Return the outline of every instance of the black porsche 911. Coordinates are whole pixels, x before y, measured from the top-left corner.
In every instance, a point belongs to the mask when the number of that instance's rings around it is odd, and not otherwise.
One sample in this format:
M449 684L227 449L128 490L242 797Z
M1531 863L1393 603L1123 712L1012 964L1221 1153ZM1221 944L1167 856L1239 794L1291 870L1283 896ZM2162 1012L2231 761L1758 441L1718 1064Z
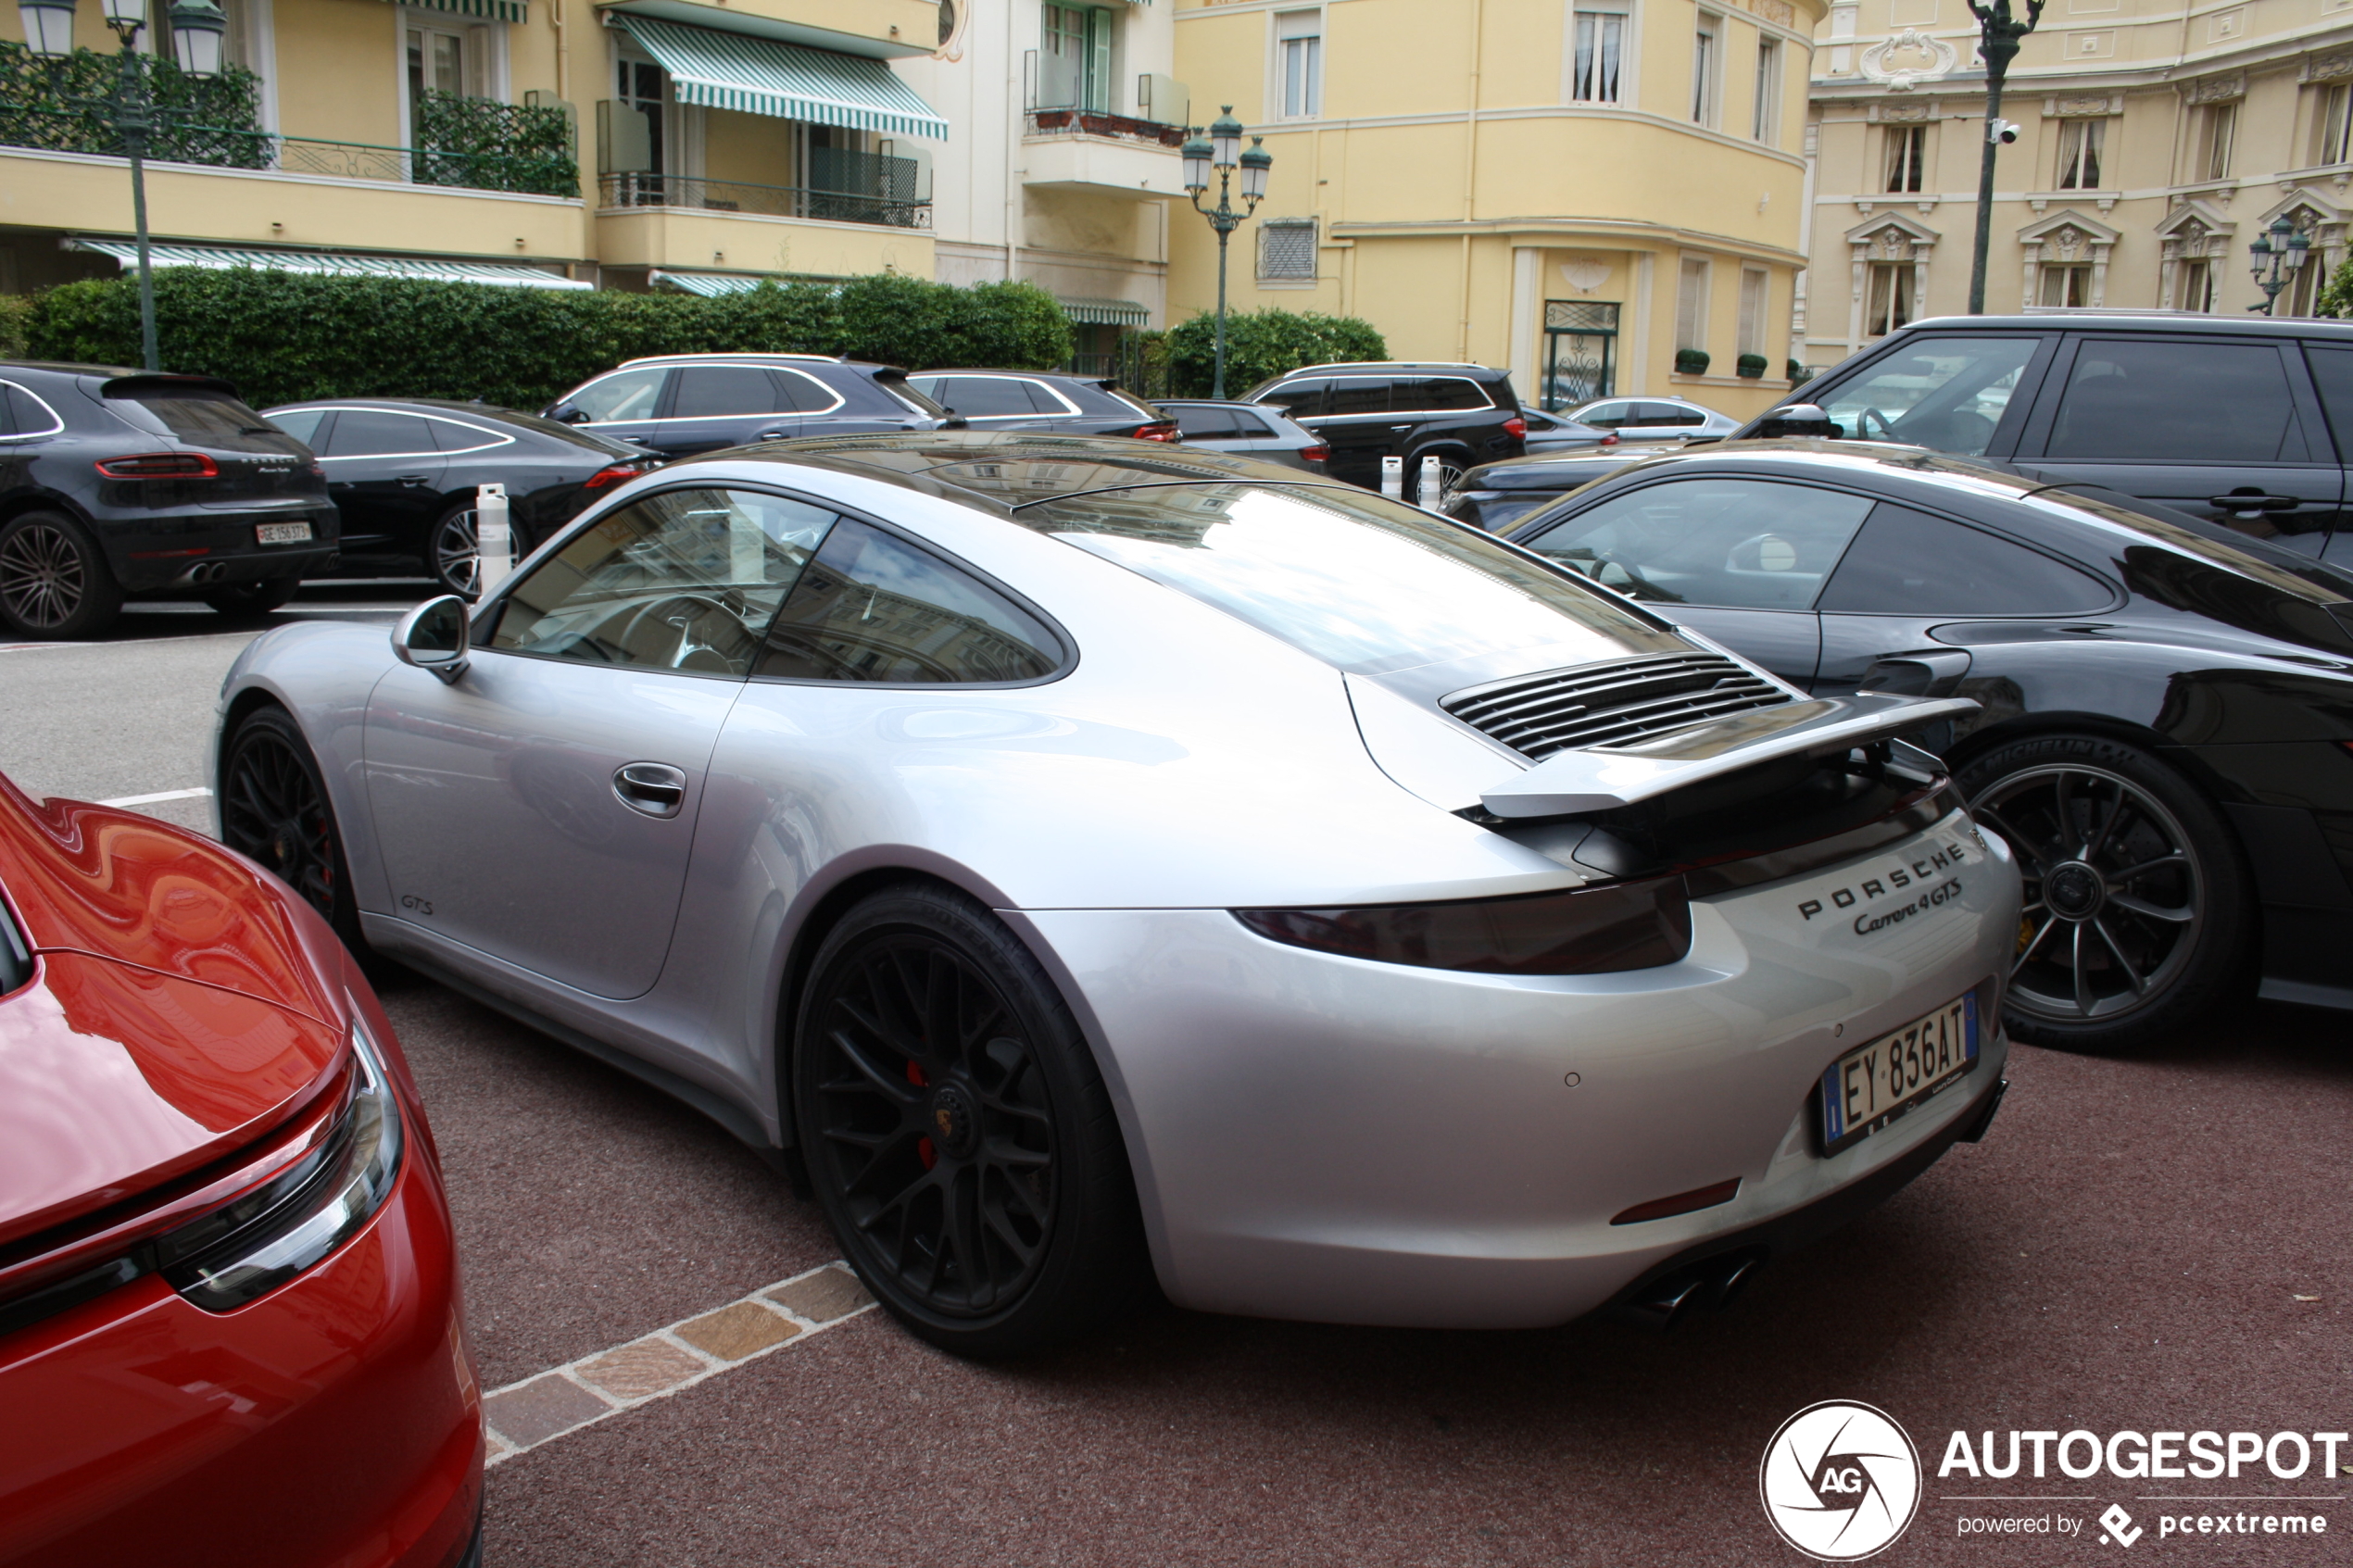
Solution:
M506 484L517 559L616 483L635 478L661 461L660 454L532 414L481 404L423 399L354 398L315 400L267 408L264 419L315 449L341 521L341 575L407 575L422 569L446 590L472 597L477 590L476 496L480 483Z
M1725 444L1645 460L1537 510L1508 528L1515 542L1669 615L1818 696L1870 690L1975 698L1981 710L1919 738L1946 757L1980 819L2018 850L2028 893L2008 992L2008 1022L2020 1038L2087 1050L2143 1045L2225 993L2254 963L2263 997L2353 1010L2344 955L2353 951L2353 580L2305 556L2092 486L2057 484L1920 448L1803 439Z

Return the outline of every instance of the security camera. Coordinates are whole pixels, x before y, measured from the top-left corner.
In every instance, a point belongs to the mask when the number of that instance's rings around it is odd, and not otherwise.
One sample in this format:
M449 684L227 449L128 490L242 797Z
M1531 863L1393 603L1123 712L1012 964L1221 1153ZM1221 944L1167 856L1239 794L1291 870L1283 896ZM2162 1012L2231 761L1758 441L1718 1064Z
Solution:
M1988 140L2002 144L2014 144L2018 139L2021 128L2018 122L1996 119L1988 122Z

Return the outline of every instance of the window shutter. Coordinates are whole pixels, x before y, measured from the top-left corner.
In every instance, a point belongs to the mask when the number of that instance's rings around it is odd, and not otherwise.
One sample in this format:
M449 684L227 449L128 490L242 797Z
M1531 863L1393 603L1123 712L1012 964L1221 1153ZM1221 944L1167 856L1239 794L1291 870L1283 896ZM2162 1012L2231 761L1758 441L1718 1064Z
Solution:
M1092 113L1112 114L1111 87L1113 76L1113 45L1114 12L1097 6L1087 13L1088 65L1085 90L1085 108Z

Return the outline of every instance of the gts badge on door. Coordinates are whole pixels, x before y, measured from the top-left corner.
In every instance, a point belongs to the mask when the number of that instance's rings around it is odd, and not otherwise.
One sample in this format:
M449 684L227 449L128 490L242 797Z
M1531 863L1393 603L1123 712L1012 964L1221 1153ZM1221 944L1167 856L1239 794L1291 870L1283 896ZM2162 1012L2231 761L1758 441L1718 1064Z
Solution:
M434 913L434 906L430 900L410 894L401 896L399 902L402 909L430 918Z

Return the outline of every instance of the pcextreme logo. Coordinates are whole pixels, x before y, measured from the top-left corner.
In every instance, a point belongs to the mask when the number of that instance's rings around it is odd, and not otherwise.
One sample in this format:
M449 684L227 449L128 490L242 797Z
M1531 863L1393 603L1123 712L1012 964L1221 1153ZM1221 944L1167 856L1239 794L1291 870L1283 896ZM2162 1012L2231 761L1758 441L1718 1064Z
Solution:
M1876 1555L1901 1537L1916 1514L1922 1490L1922 1470L1917 1449L1904 1429L1889 1415L1867 1404L1831 1399L1810 1406L1788 1419L1768 1441L1759 1473L1760 1495L1768 1521L1792 1548L1822 1562L1855 1562Z

